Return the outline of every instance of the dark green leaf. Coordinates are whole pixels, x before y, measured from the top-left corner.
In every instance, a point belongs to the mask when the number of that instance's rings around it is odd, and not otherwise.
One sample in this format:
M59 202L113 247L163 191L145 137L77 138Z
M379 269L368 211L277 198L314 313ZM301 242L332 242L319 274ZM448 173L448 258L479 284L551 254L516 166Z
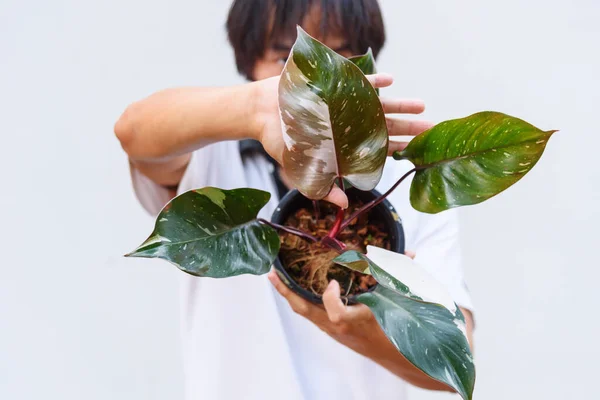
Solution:
M364 74L367 75L375 74L377 72L376 68L375 59L371 48L369 48L366 54L358 56L350 57L349 60L359 67ZM379 95L379 89L376 89L376 91Z
M327 195L337 177L344 177L355 187L361 190L372 190L380 180L387 153L388 141L386 121L382 106L374 89L358 67L308 35L299 27L298 36L281 76L279 87L279 106L284 129L284 138L286 145L283 155L283 166L291 182L301 193L312 199L321 199Z
M405 150L394 154L395 159L409 159L418 169L412 182L410 198L412 206L417 210L429 213L435 213L455 207L480 203L503 191L515 183L531 170L541 156L550 137L556 131L543 131L522 120L498 112L481 112L465 118L446 121L439 124L412 140Z
M463 315L450 296L444 286L431 277L424 269L407 256L368 245L368 257L354 250L350 250L337 257L334 262L362 272L366 270L370 271L379 284L373 291L359 295L356 300L370 307L386 335L401 353L414 365L428 375L454 388L466 399L470 399L472 395L475 373L473 362L466 336L466 329Z
M280 244L278 234L273 228L260 224L256 219L258 212L271 199L268 192L252 189L224 190L210 187L187 192L173 199L158 215L154 231L146 241L128 256L165 259L176 265L182 270L193 275L206 277L221 278L245 274L259 275L268 272L279 250Z
M357 301L366 305L370 308L386 335L407 360L429 376L452 387L466 400L471 400L475 381L475 368L467 339L465 333L465 324L463 315L458 308L455 315L441 305L423 302L406 297L379 284L373 291L362 294L357 297Z
M370 75L376 73L375 60L371 48L369 48L367 52L363 55L351 57L348 59L360 68L362 72L366 75Z

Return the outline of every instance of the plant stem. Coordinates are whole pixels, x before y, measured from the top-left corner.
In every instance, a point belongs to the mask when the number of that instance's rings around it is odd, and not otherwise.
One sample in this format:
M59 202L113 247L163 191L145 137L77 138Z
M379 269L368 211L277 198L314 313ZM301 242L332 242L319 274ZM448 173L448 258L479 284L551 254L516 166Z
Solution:
M327 236L328 237L332 239L335 239L340 230L341 226L343 222L345 213L343 209L340 208L337 213L336 218L334 225L331 229ZM342 191L345 191L343 178L340 176L338 176L338 185Z
M341 254L345 251L346 247L346 245L342 242L335 238L336 237L325 236L325 237L321 239L321 240L322 245L329 247Z
M342 225L344 220L345 212L344 210L340 208L337 213L336 218L334 225L331 229L331 230L327 236L331 238L335 238L342 228Z
M347 297L351 289L353 282L353 277L351 273L350 278L350 279L349 283L348 288L344 296L345 297Z
M345 192L344 181L342 177L338 177L339 186L342 191Z
M309 241L316 242L319 240L310 234L297 229L276 224L261 218L259 218L258 221L264 224L272 227L275 229L281 230L300 237Z
M409 176L417 170L417 168L413 168L401 177L386 193L364 205L356 211L347 219L340 225L340 230L342 230L350 224L350 222L357 218L360 215L368 211L382 202L387 197Z

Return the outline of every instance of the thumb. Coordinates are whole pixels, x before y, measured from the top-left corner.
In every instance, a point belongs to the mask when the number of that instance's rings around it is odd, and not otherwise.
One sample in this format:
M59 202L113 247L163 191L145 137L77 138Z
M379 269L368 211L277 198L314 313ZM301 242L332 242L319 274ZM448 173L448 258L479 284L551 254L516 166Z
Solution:
M348 208L348 199L345 193L336 185L334 185L331 190L329 194L324 198L324 200L332 203L338 206L343 209Z

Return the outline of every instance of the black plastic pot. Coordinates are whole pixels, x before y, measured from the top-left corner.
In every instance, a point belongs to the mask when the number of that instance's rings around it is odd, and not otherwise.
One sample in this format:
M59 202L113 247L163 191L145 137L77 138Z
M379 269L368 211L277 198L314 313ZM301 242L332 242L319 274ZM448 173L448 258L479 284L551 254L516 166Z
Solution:
M386 231L389 235L391 250L400 253L404 253L405 249L405 238L401 220L390 202L387 199L372 209L369 214L372 219L383 223ZM271 219L273 223L284 224L288 217L301 208L307 208L312 209L312 202L301 194L296 190L292 190L285 195L281 200ZM290 289L304 298L316 304L322 304L322 296L314 294L313 292L302 288L299 284L294 281L283 267L279 257L275 260L274 265L276 272L280 278ZM361 191L354 188L347 188L346 193L350 202L359 200L366 203L380 196L380 193L374 190L369 192ZM348 304L355 304L354 295L347 298Z

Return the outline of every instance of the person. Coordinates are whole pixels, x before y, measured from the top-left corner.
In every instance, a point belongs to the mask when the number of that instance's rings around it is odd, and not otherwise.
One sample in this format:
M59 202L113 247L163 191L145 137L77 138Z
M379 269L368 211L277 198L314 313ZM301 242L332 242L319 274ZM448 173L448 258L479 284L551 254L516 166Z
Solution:
M279 163L284 145L277 102L278 79L296 35L296 24L343 56L364 54L370 46L376 56L385 42L385 31L380 8L376 0L234 0L227 21L228 36L234 50L238 70L252 82L243 85L216 88L190 87L162 90L129 106L115 124L115 133L129 158L134 190L143 207L154 216L176 194L200 187L214 186L226 189L250 187L270 191L274 195L259 216L268 219L278 202L277 175L270 157ZM324 308L313 304L292 293L272 272L267 276L241 276L225 279L198 278L181 273L181 314L186 398L214 400L325 399L331 400L370 399L405 399L407 383L433 390L451 389L427 376L407 361L386 337L368 308L363 305L345 306L340 299L338 282L332 281L323 296ZM406 183L389 198L403 220L407 246L435 277L445 284L466 317L469 339L472 344L472 302L463 282L456 213L452 210L436 215L421 214L410 208ZM387 115L390 135L416 135L432 125L428 122L400 119L392 114L418 114L424 110L423 102L417 100L381 99ZM388 189L408 168L404 163L388 162L378 189ZM390 75L378 74L368 77L374 87L383 88L393 83ZM338 187L326 199L344 208L348 200ZM390 142L390 152L404 147L406 143ZM255 140L264 146L246 146L248 139Z

